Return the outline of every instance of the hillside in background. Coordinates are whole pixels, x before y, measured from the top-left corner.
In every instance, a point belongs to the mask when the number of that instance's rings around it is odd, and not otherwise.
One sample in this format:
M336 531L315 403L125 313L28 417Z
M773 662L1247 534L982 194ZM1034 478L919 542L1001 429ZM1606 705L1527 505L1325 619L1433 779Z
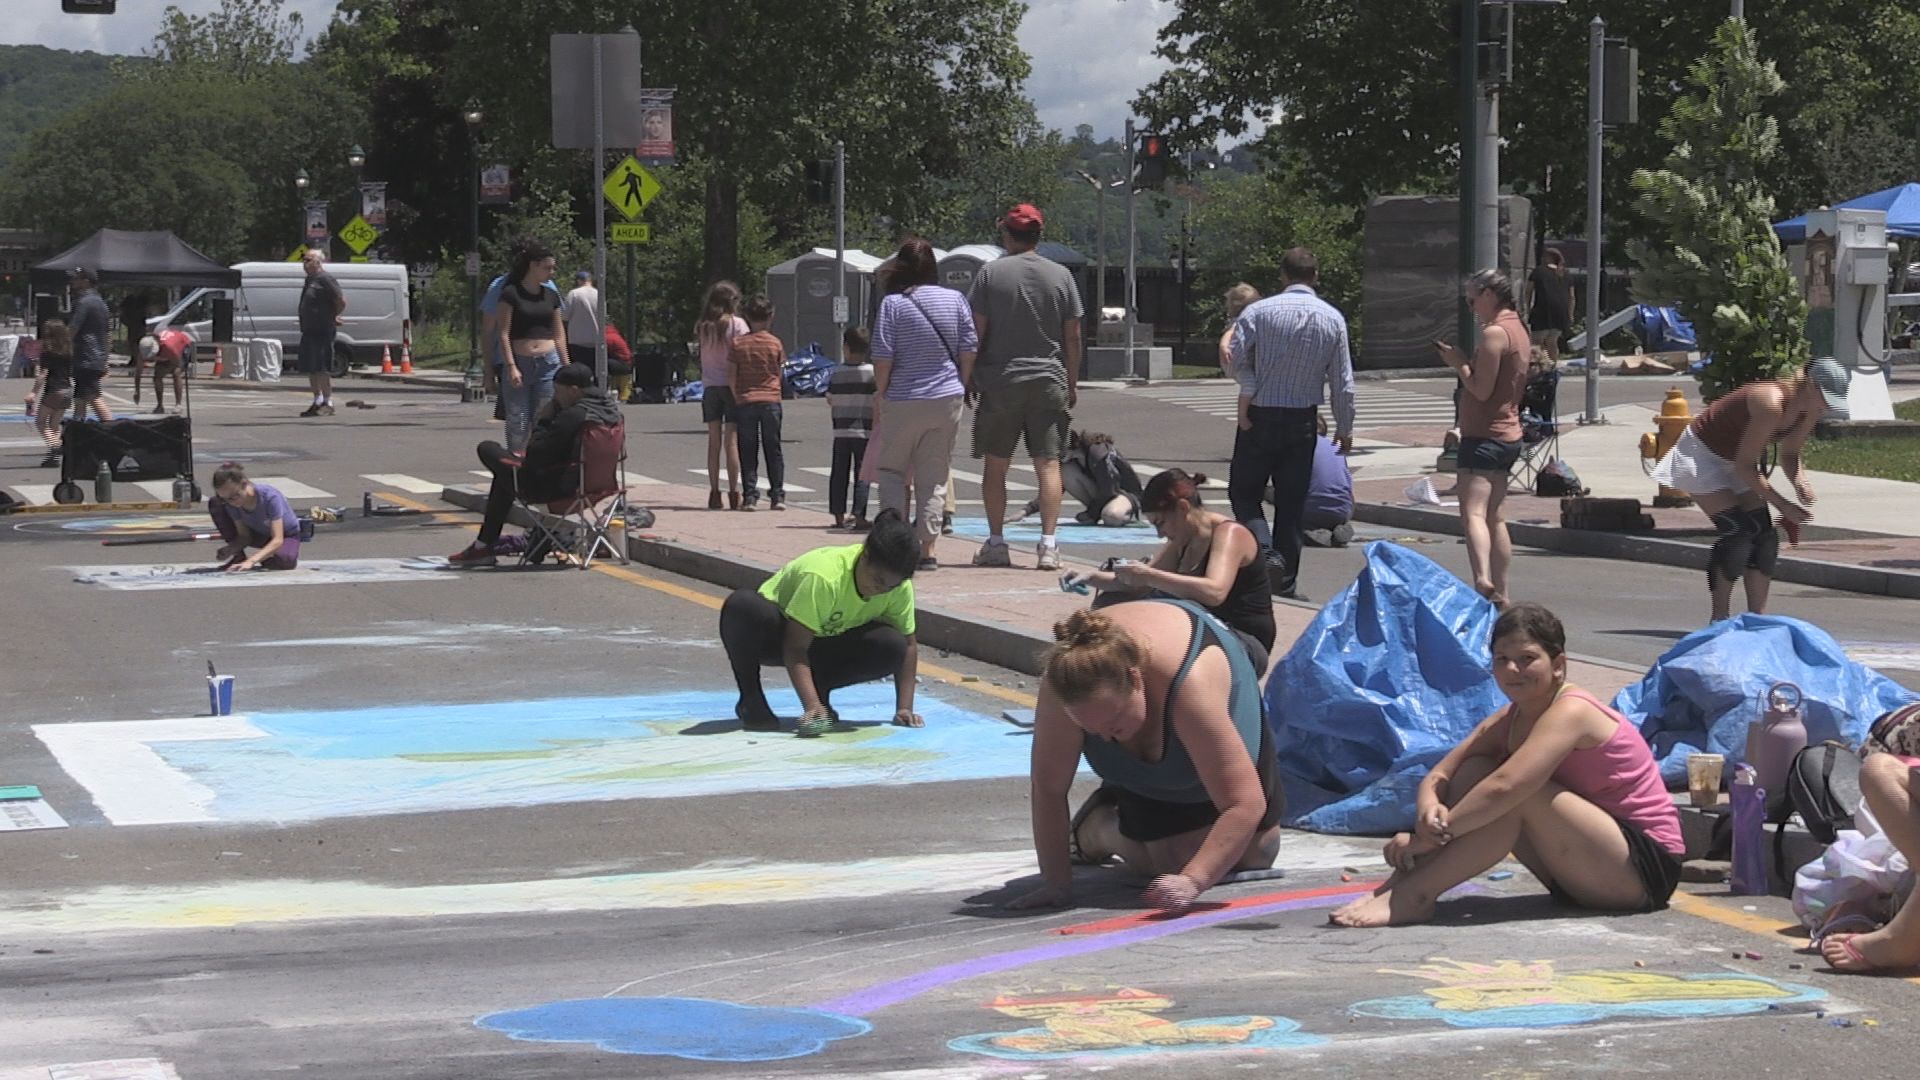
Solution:
M110 86L112 57L103 54L50 49L39 45L0 45L0 172L33 131L66 110L104 92Z

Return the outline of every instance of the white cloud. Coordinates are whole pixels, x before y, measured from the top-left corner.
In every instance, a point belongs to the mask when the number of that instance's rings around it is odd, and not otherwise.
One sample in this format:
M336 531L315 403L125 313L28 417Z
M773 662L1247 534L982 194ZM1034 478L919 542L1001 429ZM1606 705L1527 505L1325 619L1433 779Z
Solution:
M116 13L108 16L63 14L58 0L7 0L7 18L0 25L0 44L37 44L52 48L122 54L138 54L150 46L160 27L163 11L171 5L190 15L203 15L219 9L220 0L120 0ZM302 14L309 36L324 28L337 6L337 0L288 0L284 10Z
M1097 138L1120 136L1134 95L1167 69L1167 63L1153 54L1159 30L1175 15L1177 5L1169 0L1032 0L1018 39L1032 59L1033 73L1027 84L1043 124L1070 134L1077 124L1092 124Z

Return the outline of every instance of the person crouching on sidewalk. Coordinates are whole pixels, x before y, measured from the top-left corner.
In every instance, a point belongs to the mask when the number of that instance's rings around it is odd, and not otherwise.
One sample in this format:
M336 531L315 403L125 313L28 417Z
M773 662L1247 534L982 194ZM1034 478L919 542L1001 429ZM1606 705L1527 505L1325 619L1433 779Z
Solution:
M297 566L300 543L298 518L283 494L271 486L250 481L239 463L226 462L214 471L212 478L213 495L208 502L210 516L224 543L217 554L227 572L242 572L261 567L271 570L291 570ZM246 554L249 547L258 549L252 554Z

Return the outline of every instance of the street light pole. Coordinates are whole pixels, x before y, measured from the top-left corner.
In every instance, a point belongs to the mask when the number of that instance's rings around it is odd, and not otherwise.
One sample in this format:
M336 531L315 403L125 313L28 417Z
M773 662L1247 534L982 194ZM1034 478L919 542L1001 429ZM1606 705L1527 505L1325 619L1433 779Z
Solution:
M1588 164L1587 177L1588 210L1586 264L1585 410L1581 423L1600 423L1598 378L1600 355L1602 236L1602 180L1605 120L1605 69L1606 21L1597 15L1590 23L1589 52Z
M306 215L305 196L310 183L309 175L303 167L296 171L293 181L296 192L297 213L299 225L296 234L299 240L299 245L304 249L306 242Z
M470 195L470 247L465 268L470 279L469 330L469 354L463 389L463 400L479 400L485 396L481 393L480 356L478 337L479 306L481 293L479 256L480 214L478 131L485 116L477 102L469 100L463 111L463 119L468 138Z
M1100 318L1100 311L1106 307L1106 237L1104 225L1104 211L1105 191L1115 183L1082 170L1076 170L1076 175L1091 186L1096 194L1096 254L1097 266L1096 289L1096 309L1093 321L1097 329Z

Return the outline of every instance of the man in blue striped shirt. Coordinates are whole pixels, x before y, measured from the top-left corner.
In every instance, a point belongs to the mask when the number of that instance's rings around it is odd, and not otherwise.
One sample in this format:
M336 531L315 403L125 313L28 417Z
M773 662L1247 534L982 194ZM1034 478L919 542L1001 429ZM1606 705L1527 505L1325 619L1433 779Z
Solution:
M1346 321L1339 311L1316 295L1317 263L1310 251L1296 246L1282 257L1283 291L1247 306L1235 323L1230 349L1233 371L1248 404L1239 423L1229 475L1229 497L1234 515L1266 548L1275 593L1285 598L1304 599L1297 587L1303 537L1301 524L1310 484L1317 437L1316 412L1330 386L1337 444L1342 456L1350 452L1354 419L1354 380ZM1261 502L1270 482L1274 493L1274 518L1270 532Z

